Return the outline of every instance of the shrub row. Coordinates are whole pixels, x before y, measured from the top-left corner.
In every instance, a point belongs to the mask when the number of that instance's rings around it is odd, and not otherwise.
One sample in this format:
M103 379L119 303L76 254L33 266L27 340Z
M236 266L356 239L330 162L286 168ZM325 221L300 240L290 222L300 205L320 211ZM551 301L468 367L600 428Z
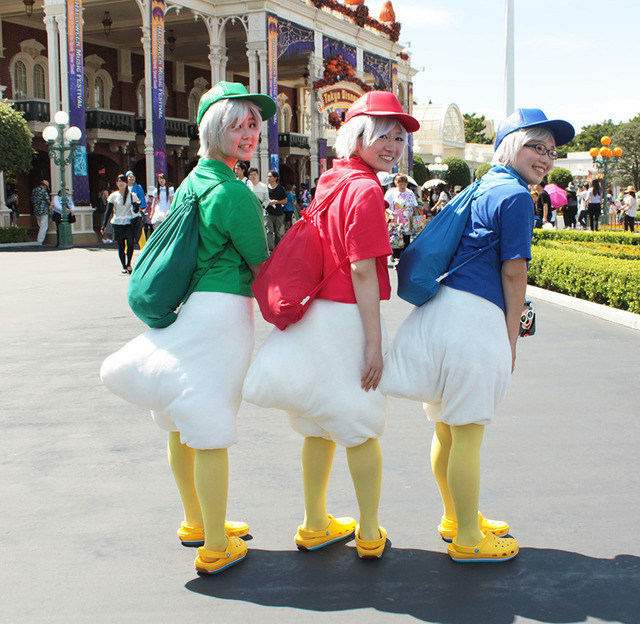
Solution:
M570 252L630 260L640 260L640 245L619 244L613 243L590 241L552 240L537 240L537 246L551 249L555 249L561 252L570 251Z
M0 227L0 244L7 243L29 242L29 240L27 228L23 227Z
M535 245L532 249L532 258L529 269L529 283L536 286L612 307L640 314L640 263L636 261L590 255Z
M583 231L567 229L563 230L549 230L540 228L534 230L533 237L533 244L543 240L556 240L560 241L565 240L584 242L593 242L630 245L640 245L640 233L634 233L617 230L597 231Z

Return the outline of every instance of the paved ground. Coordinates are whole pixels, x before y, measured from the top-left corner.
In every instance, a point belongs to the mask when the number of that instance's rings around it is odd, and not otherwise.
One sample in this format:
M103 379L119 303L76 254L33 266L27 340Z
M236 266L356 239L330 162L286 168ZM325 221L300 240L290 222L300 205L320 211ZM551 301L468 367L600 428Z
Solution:
M382 440L386 461L381 516L392 544L381 561L359 562L353 543L335 545L317 553L298 553L291 538L302 518L299 437L290 430L282 413L243 405L239 418L241 443L232 449L229 517L248 521L253 529L248 560L218 577L200 578L193 571L194 550L180 547L175 534L182 513L165 456L165 436L143 411L129 406L102 388L97 375L102 359L144 328L129 312L125 298L127 277L120 275L115 249L45 250L0 250L1 286L0 428L6 451L0 459L1 540L0 571L0 623L74 623L275 622L390 623L414 621L453 624L640 622L640 511L639 410L640 332L543 302L538 302L538 336L522 340L512 388L487 434L483 454L482 510L489 516L507 519L522 548L519 558L506 564L465 566L451 562L435 529L442 510L427 462L431 427L416 404L390 400L387 432ZM344 452L338 450L330 490L330 509L339 516L357 513ZM384 306L391 336L410 308L396 298ZM258 343L268 334L269 326L258 320Z

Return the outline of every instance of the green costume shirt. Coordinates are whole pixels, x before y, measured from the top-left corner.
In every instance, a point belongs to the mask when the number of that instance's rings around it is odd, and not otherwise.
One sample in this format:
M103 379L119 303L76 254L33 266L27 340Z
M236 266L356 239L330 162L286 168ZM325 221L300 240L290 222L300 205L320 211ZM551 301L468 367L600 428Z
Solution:
M232 170L220 161L202 158L176 192L173 202L177 206L188 192L194 192L200 199L200 217L197 267L193 281L205 270L212 258L224 248L222 255L200 280L194 291L221 292L252 297L251 285L253 278L248 265L259 265L269 257L262 208L255 195L245 184L237 180ZM212 190L212 185L223 182Z

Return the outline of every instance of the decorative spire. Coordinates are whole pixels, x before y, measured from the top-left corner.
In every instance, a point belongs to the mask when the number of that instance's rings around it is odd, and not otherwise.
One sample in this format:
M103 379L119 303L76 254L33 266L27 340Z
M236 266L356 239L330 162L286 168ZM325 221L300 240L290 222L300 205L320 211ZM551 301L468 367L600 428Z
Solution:
M379 18L380 22L387 25L391 25L396 22L396 16L392 4L390 0L385 0L385 2L383 3Z

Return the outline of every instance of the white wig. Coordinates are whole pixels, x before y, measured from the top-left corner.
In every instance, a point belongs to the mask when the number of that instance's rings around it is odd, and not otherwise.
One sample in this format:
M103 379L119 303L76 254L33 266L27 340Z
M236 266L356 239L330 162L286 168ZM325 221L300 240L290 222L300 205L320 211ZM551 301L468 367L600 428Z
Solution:
M395 118L391 116L380 116L358 115L347 122L339 129L334 147L334 150L339 158L348 158L354 156L360 147L366 148L373 144L377 139L383 135L387 134L398 124L402 131L403 140L406 142L408 133L399 121Z
M199 126L200 141L201 143L198 156L211 159L215 154L223 153L224 136L228 129L234 125L243 123L252 114L259 129L262 124L261 110L257 105L250 101L243 99L222 99L211 105L204 115Z
M525 144L531 141L545 141L549 139L555 140L551 132L543 127L533 127L535 128L523 129L508 134L499 145L490 164L495 165L502 165L513 166L519 152Z

